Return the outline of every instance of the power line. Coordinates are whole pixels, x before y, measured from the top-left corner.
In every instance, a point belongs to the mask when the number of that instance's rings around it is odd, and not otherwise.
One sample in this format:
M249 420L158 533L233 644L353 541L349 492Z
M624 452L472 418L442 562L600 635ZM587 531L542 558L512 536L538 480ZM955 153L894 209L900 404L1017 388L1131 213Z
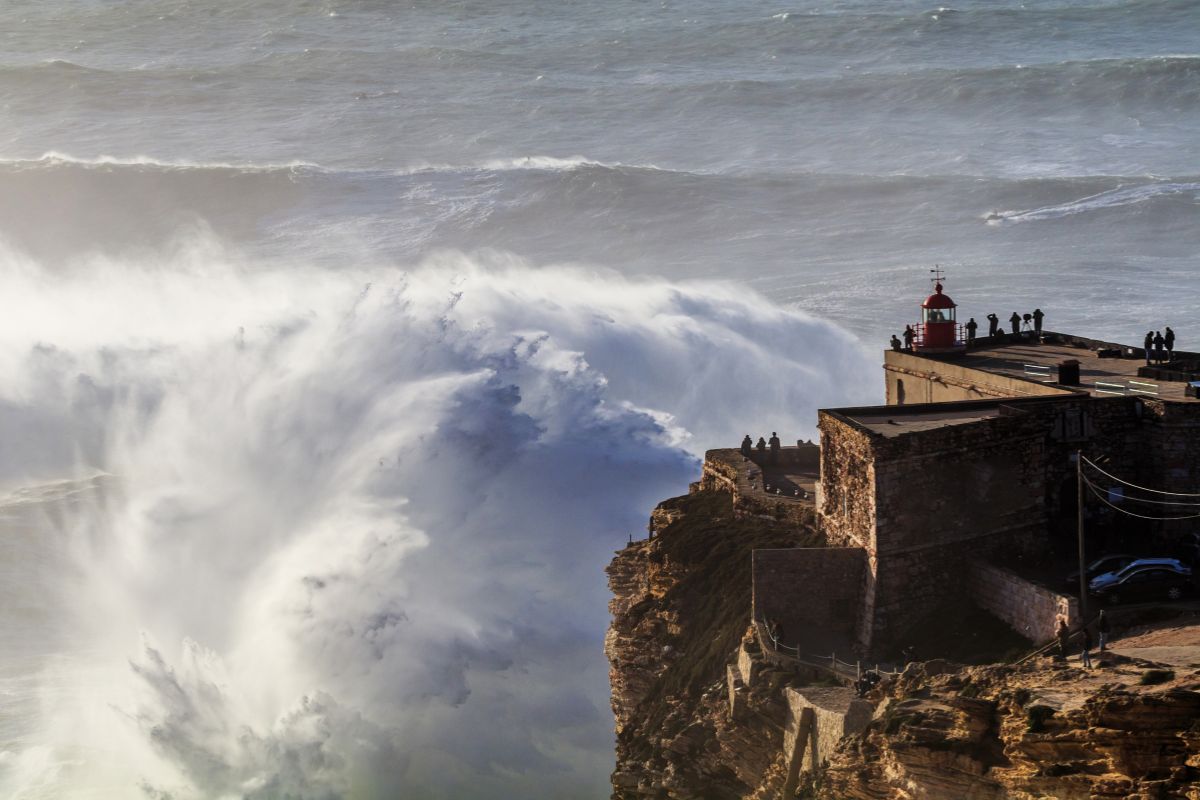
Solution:
M1151 516L1139 514L1120 507L1108 500L1103 491L1086 478L1083 478L1084 482L1095 496L1108 506L1121 513L1134 517L1146 520L1157 521L1187 520L1200 518L1200 514L1172 516L1166 517Z
M1149 498L1143 498L1125 494L1122 492L1119 499L1135 502L1153 505L1162 506L1192 508L1200 507L1200 501L1181 501L1160 500ZM1095 489L1106 491L1111 495L1113 489L1099 486L1091 481L1086 477L1081 478Z
M1090 460L1085 457L1084 458L1080 452L1079 457L1082 461L1110 479L1120 483L1142 491L1157 494L1181 497L1191 497L1200 498L1200 493L1189 493L1173 492L1143 487L1117 477L1107 472Z
M1125 500L1152 505L1176 507L1180 507L1195 508L1200 507L1200 501L1179 502L1173 501L1157 500L1146 498L1140 498L1122 493L1120 497Z

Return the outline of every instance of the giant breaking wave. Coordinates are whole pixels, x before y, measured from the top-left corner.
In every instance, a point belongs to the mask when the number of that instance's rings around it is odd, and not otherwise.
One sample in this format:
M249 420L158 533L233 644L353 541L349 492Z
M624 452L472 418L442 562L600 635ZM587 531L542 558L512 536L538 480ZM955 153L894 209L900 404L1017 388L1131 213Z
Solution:
M598 797L605 795L612 741L601 640L606 621L601 566L642 525L651 502L685 487L701 449L767 431L811 437L814 407L874 398L872 372L858 343L834 326L772 306L742 289L625 278L566 266L534 266L509 257L443 254L407 271L387 266L328 269L255 265L202 240L140 262L96 257L51 269L9 250L0 254L4 278L0 418L5 613L0 634L7 656L0 684L10 712L0 724L0 794L16 798L123 796L186 798Z

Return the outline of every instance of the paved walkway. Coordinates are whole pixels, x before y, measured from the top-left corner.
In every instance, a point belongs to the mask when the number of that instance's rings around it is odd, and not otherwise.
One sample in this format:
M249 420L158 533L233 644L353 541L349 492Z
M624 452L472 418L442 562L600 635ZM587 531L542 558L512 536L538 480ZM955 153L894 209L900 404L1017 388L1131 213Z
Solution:
M1111 651L1119 655L1185 668L1200 668L1200 619L1188 622L1173 621L1148 628L1135 629L1122 635L1108 647Z

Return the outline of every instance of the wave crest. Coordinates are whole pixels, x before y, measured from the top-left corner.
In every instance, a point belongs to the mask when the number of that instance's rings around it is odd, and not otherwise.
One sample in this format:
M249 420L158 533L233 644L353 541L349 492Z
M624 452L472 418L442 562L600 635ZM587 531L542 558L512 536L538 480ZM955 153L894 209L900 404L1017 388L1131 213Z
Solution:
M6 592L54 609L34 620L5 614L0 634L27 649L10 657L57 666L0 686L32 709L15 741L37 743L11 755L28 775L45 755L76 764L69 772L39 776L59 796L79 786L135 787L173 796L269 796L390 798L410 794L474 797L572 796L602 790L612 763L607 673L600 646L606 623L602 566L658 499L687 486L701 450L761 428L811 437L814 408L875 396L872 361L845 332L729 286L640 281L500 257L484 262L448 255L404 274L392 269L234 266L205 250L172 265L105 260L49 282L43 268L0 253L7 324L0 333L0 439L28 444L0 455L0 481L13 487L55 482L83 470L111 475L120 486L88 503L77 493L50 512L28 491L5 514L25 513L39 570L6 585ZM56 644L40 651L29 634L34 625Z

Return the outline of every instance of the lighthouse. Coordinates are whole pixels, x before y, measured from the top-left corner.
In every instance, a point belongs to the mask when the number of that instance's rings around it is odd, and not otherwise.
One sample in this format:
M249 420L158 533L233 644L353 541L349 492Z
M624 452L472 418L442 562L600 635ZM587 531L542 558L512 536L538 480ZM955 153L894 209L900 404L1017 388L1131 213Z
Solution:
M935 292L928 296L921 305L922 315L918 328L915 346L917 350L929 353L941 353L958 352L966 349L960 326L956 323L956 305L952 299L942 291L944 275L940 269L933 269Z

